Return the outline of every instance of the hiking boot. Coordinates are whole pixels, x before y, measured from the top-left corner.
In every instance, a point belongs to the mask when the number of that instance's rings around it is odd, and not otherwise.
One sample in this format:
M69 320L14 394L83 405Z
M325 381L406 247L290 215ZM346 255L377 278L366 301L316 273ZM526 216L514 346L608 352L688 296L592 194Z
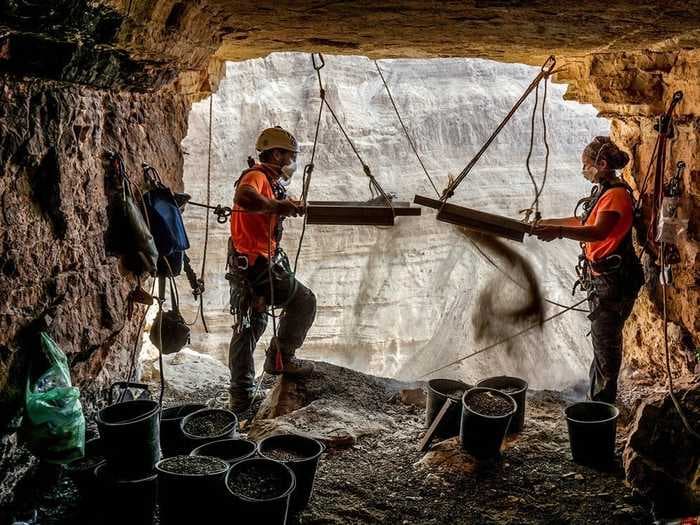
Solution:
M251 394L235 394L229 393L228 405L230 410L238 416L248 411L257 401L261 401L265 398L267 393L264 389L260 388L255 395Z
M283 356L283 362L284 366L282 372L283 375L290 376L299 377L311 375L314 369L314 364L310 361L297 358L293 356Z
M272 347L266 351L266 358L264 364L264 372L273 375L302 376L310 375L314 371L314 366L312 362L305 360L298 359L293 355L286 355L282 353L278 356L278 352L273 344Z

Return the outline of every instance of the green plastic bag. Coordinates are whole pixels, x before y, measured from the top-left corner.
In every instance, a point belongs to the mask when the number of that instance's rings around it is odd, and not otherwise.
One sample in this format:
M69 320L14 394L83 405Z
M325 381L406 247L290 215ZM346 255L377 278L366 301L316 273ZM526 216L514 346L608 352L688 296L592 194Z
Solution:
M70 372L66 356L52 339L46 334L41 332L41 345L44 356L50 366L31 386L28 378L25 399L25 411L22 428L22 437L28 449L37 456L51 463L67 463L84 456L85 442L85 421L79 397L80 393L78 388L71 386Z

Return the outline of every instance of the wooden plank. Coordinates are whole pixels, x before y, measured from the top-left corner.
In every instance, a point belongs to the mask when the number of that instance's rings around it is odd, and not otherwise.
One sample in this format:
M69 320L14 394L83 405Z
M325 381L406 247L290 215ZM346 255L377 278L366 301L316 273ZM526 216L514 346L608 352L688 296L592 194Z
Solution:
M427 197L416 195L413 200L417 204L433 208L439 210L437 217L441 221L465 227L478 232L482 232L506 238L519 242L523 242L525 233L529 233L531 229L530 225L513 219L447 203Z
M424 452L428 449L438 427L446 415L451 406L457 402L457 401L448 397L430 426L421 440L419 447L419 451Z
M346 225L374 225L389 226L394 225L394 216L421 216L421 208L411 207L409 202L392 202L394 209L382 204L371 204L364 202L318 201L309 201L306 208L307 224Z

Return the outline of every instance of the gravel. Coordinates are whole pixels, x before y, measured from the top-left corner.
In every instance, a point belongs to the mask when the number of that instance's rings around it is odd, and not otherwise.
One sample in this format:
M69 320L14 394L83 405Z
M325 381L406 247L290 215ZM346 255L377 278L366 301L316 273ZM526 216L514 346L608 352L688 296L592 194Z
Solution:
M183 456L171 457L160 464L160 468L168 472L179 474L214 474L226 469L228 467L222 464L222 460L216 458L204 456Z
M481 391L470 395L467 400L466 403L470 409L479 414L489 416L500 416L509 413L512 409L512 404L506 399L487 391Z
M278 447L280 448L273 448L263 451L262 454L266 457L278 461L284 462L297 461L305 459L309 456L301 452L290 448Z
M235 494L247 497L253 499L272 499L281 496L289 487L289 482L287 478L280 475L268 468L253 464L242 466L229 476L228 483L229 487Z
M234 421L232 415L224 411L213 411L204 413L200 415L196 415L189 419L184 426L184 430L191 435L199 437L214 437L222 434Z

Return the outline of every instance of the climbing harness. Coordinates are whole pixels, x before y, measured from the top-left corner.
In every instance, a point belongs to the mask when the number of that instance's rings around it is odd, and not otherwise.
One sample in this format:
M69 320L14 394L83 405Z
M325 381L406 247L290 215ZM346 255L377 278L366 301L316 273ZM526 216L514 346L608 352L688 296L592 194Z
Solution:
M363 225L390 226L395 225L395 216L416 216L421 214L420 208L412 208L408 202L394 202L389 194L382 187L363 158L338 117L333 107L328 100L327 93L323 85L321 71L326 64L322 54L311 54L312 66L316 73L319 86L320 106L318 115L311 160L305 167L302 189L302 203L305 208L305 218L303 228L308 224L343 225ZM324 107L328 110L361 166L364 174L368 179L368 183L370 194L370 201L362 202L315 201L308 201L308 194L311 177L314 167L313 162L317 144L322 113ZM295 269L299 257L295 257Z
M539 218L539 199L546 182L549 153L549 147L547 141L547 132L545 107L547 90L547 79L553 74L556 61L551 55L541 67L538 74L488 139L457 177L447 186L438 200L418 195L414 196L414 202L438 210L437 219L446 222L522 242L525 234L531 234L535 223ZM536 192L530 208L520 211L526 215L523 222L447 203L459 186L522 104L534 90L536 95L531 121L531 135L530 146L526 162L527 171ZM538 186L530 167L530 161L534 145L535 119L539 102L539 84L544 80L545 84L542 107L543 139L545 147L545 162L542 183ZM534 221L529 223L530 215L534 215Z

